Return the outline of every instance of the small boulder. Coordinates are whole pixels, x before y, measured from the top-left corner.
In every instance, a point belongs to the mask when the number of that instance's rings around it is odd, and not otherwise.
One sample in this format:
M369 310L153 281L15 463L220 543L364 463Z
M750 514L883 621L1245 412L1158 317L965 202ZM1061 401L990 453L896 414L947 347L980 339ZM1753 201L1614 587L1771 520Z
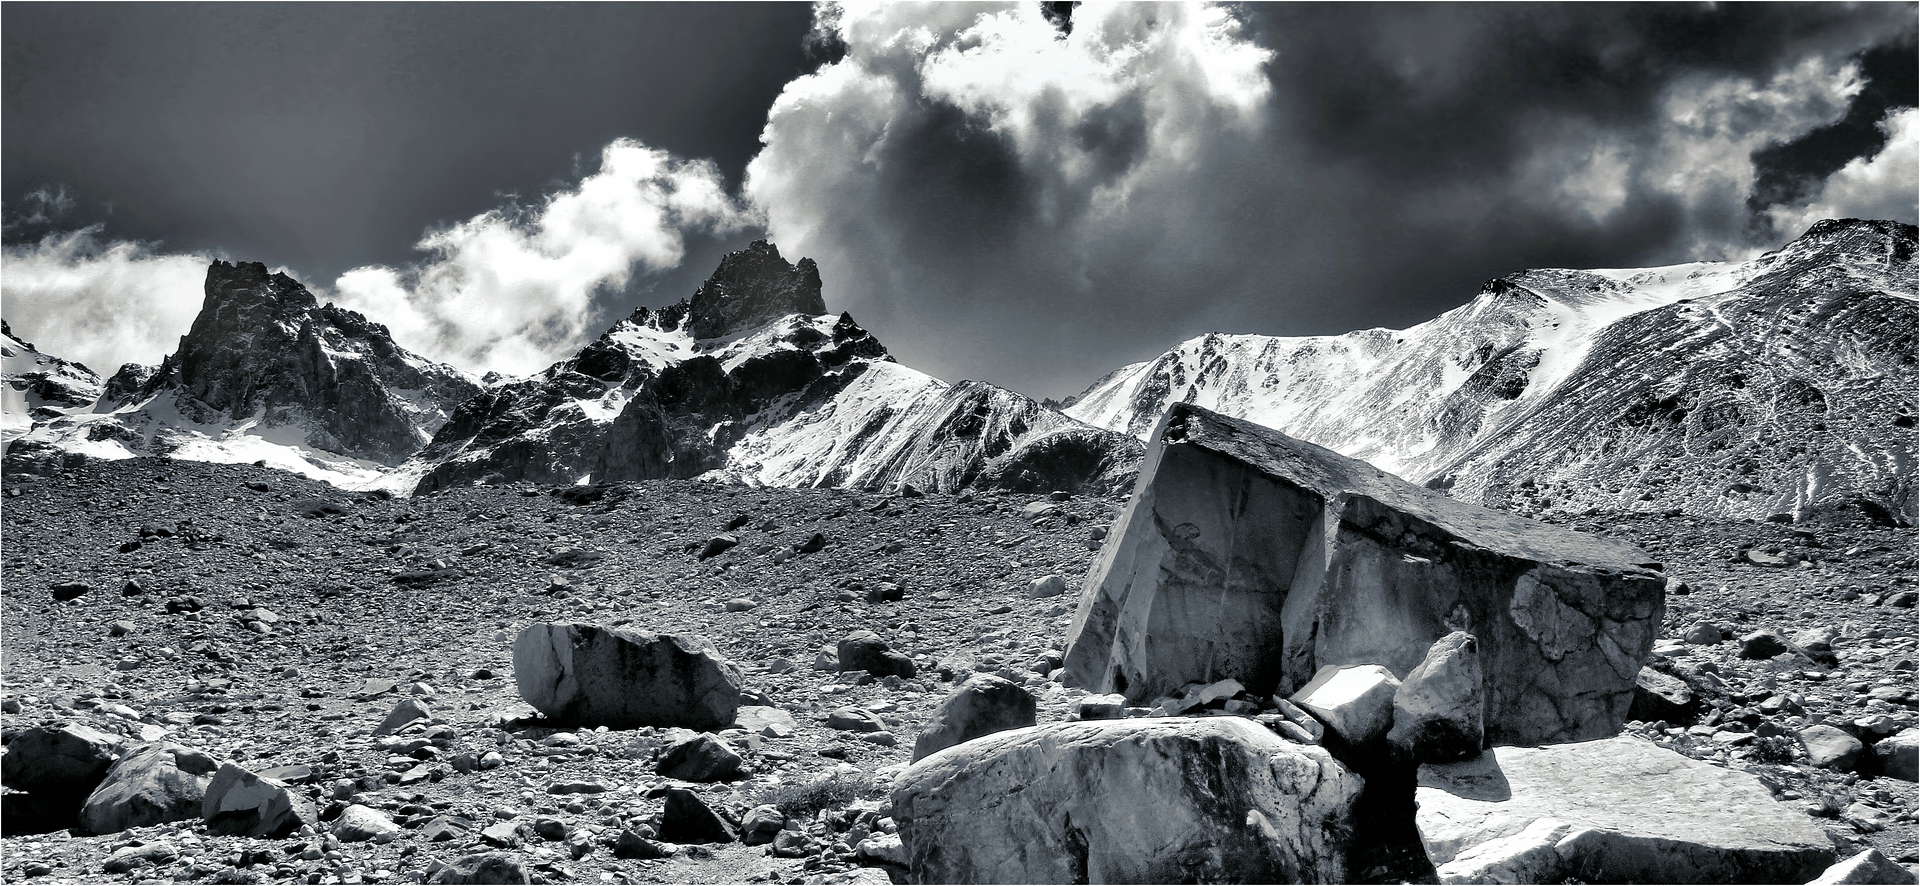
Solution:
M90 592L93 588L89 583L74 581L54 584L50 589L51 597L57 601L64 602L71 601Z
M1798 736L1808 755L1809 761L1814 767L1844 771L1852 771L1859 767L1865 747L1860 740L1844 731L1833 726L1821 724L1800 730Z
M88 832L102 834L201 817L206 788L219 765L211 756L173 743L155 743L136 748L111 766L99 787L87 799L79 814L79 825Z
M673 853L668 849L632 829L623 829L616 839L612 852L616 858L632 860L650 860L670 857Z
M1484 681L1476 639L1466 632L1453 632L1433 644L1423 661L1401 683L1393 695L1391 727L1386 737L1398 756L1414 762L1452 762L1479 754L1484 740Z
M875 714L862 708L844 707L830 711L827 718L827 725L833 730L867 733L878 733L886 730L886 724Z
M460 857L447 866L434 873L428 882L435 884L531 884L531 876L517 857L502 853L483 853Z
M988 674L977 674L958 687L942 702L916 740L911 760L917 761L937 751L996 732L1036 725L1036 701L1024 688L1003 678Z
M130 873L146 867L170 864L180 856L177 848L170 842L160 841L120 849L111 854L103 863L103 870L108 873L119 874Z
M750 846L770 844L785 825L786 817L778 806L770 805L760 805L751 810L743 819L741 831L741 842Z
M701 800L697 794L685 789L670 788L665 791L665 801L659 836L664 840L677 843L731 843L736 839L733 828Z
M840 671L865 671L877 678L887 676L898 676L904 679L911 679L917 675L917 667L911 659L890 649L887 643L871 631L857 631L839 642L837 648L837 666Z
M1791 650L1790 644L1777 632L1763 629L1749 634L1741 639L1740 657L1744 659L1761 660L1768 659Z
M728 534L722 534L711 537L699 555L699 559L705 560L723 553L738 545L738 540L735 536Z
M1920 728L1909 727L1874 743L1873 751L1878 770L1882 775L1910 782L1920 780L1920 733Z
M792 716L785 711L775 707L751 705L739 707L736 716L736 725L750 733L769 738L787 738L793 735L797 726Z
M1701 708L1692 691L1684 681L1650 667L1643 667L1637 676L1633 700L1628 712L1628 718L1645 722L1665 721L1671 723L1691 723Z
M378 839L387 834L396 834L402 829L382 812L360 804L348 805L332 823L331 832L336 838L344 842L361 842Z
M32 727L20 733L5 745L5 755L0 760L0 780L9 790L0 801L0 827L6 835L44 833L78 826L79 813L91 794L100 786L112 765L117 742L113 737L82 725Z
M1312 680L1291 696L1290 700L1325 724L1328 730L1352 747L1364 746L1385 737L1391 727L1394 714L1394 700L1401 683L1385 668L1377 665L1329 666L1316 673Z
M1029 599L1036 599L1056 597L1062 595L1066 589L1066 581L1061 575L1051 574L1030 581L1027 586L1026 594Z
M315 809L307 797L280 781L261 777L235 764L225 763L214 775L207 788L202 807L202 816L211 832L224 835L275 838L283 837L318 820Z
M419 720L429 720L433 718L430 709L422 702L415 698L407 697L401 699L373 732L376 736L393 734L409 724Z
M711 782L729 779L739 774L742 763L740 755L710 734L703 733L673 744L656 767L656 774L670 778L692 782Z
M527 627L514 642L515 681L521 697L550 718L564 722L621 729L645 726L676 726L694 729L722 729L732 724L740 702L742 679L739 670L722 658L712 643L701 637L658 634L586 624L547 623Z
M1716 645L1724 641L1725 635L1725 630L1713 622L1703 621L1694 625L1684 636L1685 642L1695 645Z

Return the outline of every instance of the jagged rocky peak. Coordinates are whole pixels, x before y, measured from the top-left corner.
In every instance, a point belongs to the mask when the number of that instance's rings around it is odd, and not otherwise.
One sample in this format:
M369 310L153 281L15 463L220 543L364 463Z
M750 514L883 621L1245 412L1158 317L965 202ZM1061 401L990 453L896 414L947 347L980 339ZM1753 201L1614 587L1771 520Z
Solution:
M698 339L716 338L790 314L820 315L826 313L819 272L811 258L802 258L796 265L785 260L773 244L760 239L742 250L728 253L711 276L702 284L692 298L688 312L689 331Z

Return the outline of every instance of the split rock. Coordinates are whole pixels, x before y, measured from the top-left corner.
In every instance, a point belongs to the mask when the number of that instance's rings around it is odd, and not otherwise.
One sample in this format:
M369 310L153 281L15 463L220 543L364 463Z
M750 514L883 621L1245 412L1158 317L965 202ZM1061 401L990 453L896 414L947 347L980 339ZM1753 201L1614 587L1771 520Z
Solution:
M937 751L997 732L1036 725L1036 701L1025 689L1003 678L988 674L978 674L970 678L947 697L933 714L926 729L921 732L914 746L912 760L917 761Z
M153 743L136 748L111 766L100 785L87 799L79 814L80 827L91 833L105 834L167 822L199 818L211 775L220 767L216 760L204 753L172 743Z
M1440 868L1493 841L1518 835L1545 818L1569 825L1569 833L1554 844L1568 866L1559 876L1594 882L1704 883L1708 882L1803 883L1833 863L1832 845L1823 831L1796 810L1777 803L1754 776L1696 761L1630 735L1540 748L1497 747L1468 762L1422 765L1418 776L1416 824L1430 861Z
M1326 666L1379 664L1399 675L1416 667L1433 642L1459 629L1476 636L1486 683L1486 737L1489 742L1521 744L1583 740L1617 733L1664 614L1665 579L1638 548L1470 505L1401 480L1367 464L1257 425L1187 404L1173 404L1153 437L1135 494L1089 573L1071 631L1064 680L1095 693L1122 692L1133 702L1171 694L1187 683L1234 677L1256 694L1290 694Z
M912 765L896 779L892 805L913 881L955 883L1179 882L1342 882L1351 810L1363 783L1322 748L1291 744L1241 717L1193 719L1160 718L1051 724L997 733L940 751Z
M581 624L547 623L524 628L514 642L515 679L520 696L547 716L565 722L613 728L649 726L677 726L695 729L720 729L732 725L739 706L742 676L707 639L695 636L678 636Z

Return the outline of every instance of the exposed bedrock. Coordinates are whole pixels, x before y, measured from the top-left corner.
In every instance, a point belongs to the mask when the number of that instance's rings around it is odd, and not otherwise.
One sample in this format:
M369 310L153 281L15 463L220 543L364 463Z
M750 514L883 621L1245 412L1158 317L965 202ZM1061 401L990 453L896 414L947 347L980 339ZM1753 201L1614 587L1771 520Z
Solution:
M1664 578L1645 553L1631 546L1586 536L1456 501L1349 458L1257 425L1183 403L1170 408L1151 442L1133 498L1083 587L1065 664L1068 683L1138 701L1171 694L1187 683L1235 678L1257 693L1292 693L1325 666L1380 664L1402 679L1419 664L1434 642L1457 630L1476 636L1486 685L1485 740L1489 745L1565 742L1604 737L1617 732L1632 701L1636 675L1648 657L1664 608Z

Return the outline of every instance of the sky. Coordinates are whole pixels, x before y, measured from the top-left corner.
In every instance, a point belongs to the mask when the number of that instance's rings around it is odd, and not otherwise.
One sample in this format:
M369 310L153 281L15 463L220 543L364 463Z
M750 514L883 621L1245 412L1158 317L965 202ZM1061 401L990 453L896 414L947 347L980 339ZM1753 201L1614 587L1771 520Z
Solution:
M1415 324L1471 299L1485 280L1528 267L1617 268L1756 256L1829 216L1917 220L1920 146L1914 4L1008 4L7 4L0 6L0 307L17 333L106 374L123 362L158 363L193 321L210 259L262 261L390 327L401 345L474 372L530 373L567 356L635 307L687 298L724 252L761 237L819 263L829 309L849 311L904 363L950 380L982 379L1039 397L1073 395L1103 374L1206 332L1306 335Z

